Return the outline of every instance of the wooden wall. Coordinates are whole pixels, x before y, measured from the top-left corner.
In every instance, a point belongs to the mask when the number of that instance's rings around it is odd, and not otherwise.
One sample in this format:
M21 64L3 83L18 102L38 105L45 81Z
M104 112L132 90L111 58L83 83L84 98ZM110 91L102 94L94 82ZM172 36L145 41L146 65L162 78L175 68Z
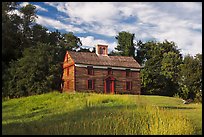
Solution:
M62 91L67 92L76 90L75 89L75 73L74 75L75 71L74 62L73 60L70 56L70 55L66 53L63 66L63 76L62 78L64 82L62 87Z
M87 85L87 81L90 79L94 80L94 91L101 93L104 93L104 85L105 81L104 80L108 75L108 70L106 69L98 69L94 68L94 75L88 75L87 68L83 67L75 67L75 71L76 85L75 90L78 91L88 91ZM126 92L130 92L136 94L140 94L141 90L141 89L140 73L137 71L132 71L131 77L126 77L126 73L125 70L116 70L112 69L113 73L112 76L116 79L115 82L115 92L117 93ZM132 81L132 90L130 91L126 91L126 81Z

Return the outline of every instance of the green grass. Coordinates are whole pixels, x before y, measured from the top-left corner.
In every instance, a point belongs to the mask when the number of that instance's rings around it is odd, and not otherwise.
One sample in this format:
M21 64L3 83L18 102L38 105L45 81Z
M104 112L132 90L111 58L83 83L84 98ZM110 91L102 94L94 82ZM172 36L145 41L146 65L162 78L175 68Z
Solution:
M119 135L126 134L147 135L152 135L157 134L161 135L182 134L202 134L202 104L182 104L182 100L177 98L157 96L133 95L111 95L87 93L76 93L71 94L55 92L45 94L8 100L2 102L2 135L12 134L29 135L35 134L54 135L69 135L73 134L77 135L101 135L112 135L110 134Z

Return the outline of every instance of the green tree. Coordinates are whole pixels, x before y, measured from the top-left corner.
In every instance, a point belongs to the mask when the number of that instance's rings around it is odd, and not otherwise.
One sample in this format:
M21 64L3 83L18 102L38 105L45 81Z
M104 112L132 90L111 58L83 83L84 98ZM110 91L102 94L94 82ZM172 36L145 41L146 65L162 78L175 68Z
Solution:
M36 24L34 25L33 25L31 29L32 33L32 45L36 45L37 42L48 43L49 43L49 33L47 33L48 29L42 26L43 25ZM54 43L53 45L55 45Z
M115 37L118 41L118 44L116 48L114 49L118 50L120 55L125 56L131 56L135 57L135 46L134 48L135 44L133 42L134 38L134 34L128 33L130 32L123 31L122 32L118 32L120 33Z
M7 80L8 86L9 87L5 89L8 90L6 93L11 98L39 94L48 92L55 89L59 90L60 86L60 82L62 73L60 73L61 71L61 66L60 62L56 59L57 48L47 44L39 43L34 47L26 48L23 53L23 57L21 58L17 61L12 61L10 66L11 66L8 70L9 76L10 76Z
M143 60L140 61L146 62L144 64L144 69L141 70L142 86L142 93L145 94L152 94L161 95L172 96L176 93L178 92L179 88L177 82L178 84L178 76L179 70L178 66L180 65L182 58L182 57L174 42L169 42L166 40L163 42L158 42L150 41L146 43L140 44L140 48L138 48L143 55Z
M68 50L75 50L81 46L82 44L79 38L76 36L71 32L67 33L62 34L62 38L60 42L60 45L63 46Z
M163 58L161 62L161 74L166 78L166 82L168 82L168 86L166 87L165 92L168 93L169 96L172 96L179 92L179 86L178 82L179 78L179 73L180 71L179 66L182 62L182 60L181 56L178 56L180 55L174 52L163 53Z
M184 98L185 99L191 98L193 99L197 99L198 101L202 101L202 54L198 54L194 57L189 55L185 56L183 62L180 66L181 71L180 72L180 80L179 82L181 90L180 96Z
M19 27L22 22L22 21L18 15L14 14L7 14L10 13L17 8L17 3L13 2L3 2L2 5L2 62L5 66L9 66L8 65L11 60L15 60L21 56L21 53L19 47L21 43L21 32L19 31Z
M36 8L35 6L31 4L27 4L27 5L21 8L20 11L21 12L23 16L22 15L23 21L23 25L22 23L23 27L23 33L26 38L30 39L32 33L31 32L31 26L35 21L37 17L36 12Z

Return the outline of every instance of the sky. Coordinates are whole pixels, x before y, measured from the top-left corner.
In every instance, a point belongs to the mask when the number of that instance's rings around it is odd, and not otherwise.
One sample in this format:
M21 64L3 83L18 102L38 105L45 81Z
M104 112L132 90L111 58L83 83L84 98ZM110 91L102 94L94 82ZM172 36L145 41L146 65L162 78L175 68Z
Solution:
M73 32L75 36L79 37L82 43L83 47L93 47L98 44L104 44L108 45L109 52L113 50L117 45L117 40L114 38L122 31L126 31L135 34L134 42L140 41L145 42L153 40L159 42L163 42L164 40L173 41L183 55L189 54L193 56L198 53L202 53L202 2L29 2L37 7L36 8L38 17L35 22L45 27L50 31L54 31L57 30L63 33ZM28 2L21 2L19 6L21 7L27 5Z

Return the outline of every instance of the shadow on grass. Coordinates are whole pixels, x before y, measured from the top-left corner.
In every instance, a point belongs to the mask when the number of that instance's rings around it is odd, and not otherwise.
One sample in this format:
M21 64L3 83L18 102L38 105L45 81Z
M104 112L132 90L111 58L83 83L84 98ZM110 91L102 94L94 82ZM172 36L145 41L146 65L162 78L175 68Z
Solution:
M45 115L39 119L37 120L27 121L27 122L23 120L24 116L24 119L31 118L31 116L35 116L35 114L40 113L42 113L41 114L45 112L46 114L50 111L49 110L45 110L17 117L13 117L15 118L13 119L20 118L22 119L19 121L13 121L12 123L2 124L2 135L36 135L63 134L69 134L65 128L66 132L62 129L67 127L71 128L75 123L79 123L84 121L88 121L92 120L92 121L101 119L105 116L115 115L119 112L125 112L132 109L136 107L136 105L131 105L127 106L121 105L117 105L119 106L96 106L86 107L82 109L69 112L64 112L56 114L50 115ZM80 134L80 133L77 129L73 128L70 133L71 134ZM61 127L60 129L56 130L56 128L58 128Z
M51 115L42 117L41 119L28 122L16 123L12 123L4 125L2 125L2 134L5 135L15 134L22 135L65 135L63 134L70 135L83 135L83 134L87 135L96 133L97 132L91 130L97 130L94 126L90 127L83 127L83 124L88 124L86 123L91 122L93 125L95 122L102 121L99 123L103 124L104 120L104 117L108 117L108 119L106 119L106 122L114 122L113 118L116 117L122 117L123 115L127 115L127 111L131 113L131 111L138 106L134 105L129 105L127 106L123 105L119 105L117 106L86 106L85 108L76 110L75 111L58 113ZM188 107L184 107L166 106L162 106L162 108L173 109L194 109L196 108Z

